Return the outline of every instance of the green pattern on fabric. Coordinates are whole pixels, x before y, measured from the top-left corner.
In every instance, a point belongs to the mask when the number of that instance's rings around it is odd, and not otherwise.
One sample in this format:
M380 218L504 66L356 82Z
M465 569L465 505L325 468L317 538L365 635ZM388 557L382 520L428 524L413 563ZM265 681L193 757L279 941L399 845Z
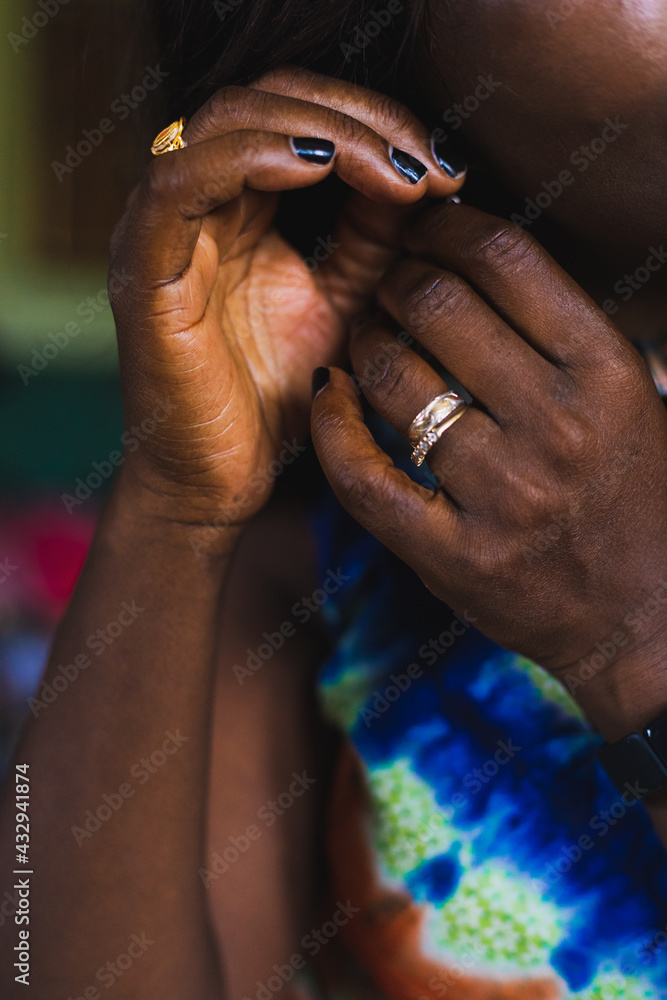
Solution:
M374 811L374 843L381 869L390 880L403 878L425 861L444 853L456 856L463 869L461 880L455 892L442 906L428 905L425 946L435 954L444 952L455 959L474 953L481 964L501 969L511 965L523 968L547 967L551 951L563 937L564 916L555 904L546 901L529 886L527 878L511 869L511 863L474 865L472 845L475 836L458 828L452 822L453 810L440 808L430 787L413 772L407 759L399 759L390 765L369 771L368 780Z
M346 730L351 729L355 723L364 704L373 690L373 678L356 664L343 672L334 683L320 685L319 694L324 714L330 720L341 726Z
M516 656L515 667L527 674L534 685L546 700L561 707L568 715L581 720L585 720L584 712L560 682L532 661L524 657Z
M423 861L449 851L456 843L462 848L470 835L457 829L451 821L453 810L439 808L432 789L412 771L408 760L398 759L389 766L372 770L367 777L374 810L374 844L383 871L391 878L400 878L412 871ZM462 864L467 858L461 857Z
M466 869L453 896L442 907L430 906L427 924L427 940L439 950L458 958L473 953L481 963L498 969L548 967L551 951L563 939L563 919L557 906L545 900L527 885L527 880L519 873L510 871L510 862L503 871L496 863Z
M586 990L572 995L575 1000L655 1000L655 989L648 981L635 977L627 977L618 972L607 972L599 974Z

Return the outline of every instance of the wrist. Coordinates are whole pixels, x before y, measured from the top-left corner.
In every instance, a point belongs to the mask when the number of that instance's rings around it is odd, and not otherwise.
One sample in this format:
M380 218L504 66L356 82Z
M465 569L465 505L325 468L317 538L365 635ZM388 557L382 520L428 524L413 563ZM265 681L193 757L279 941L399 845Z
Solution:
M595 651L572 667L559 674L559 678L583 709L590 721L599 731L607 742L612 742L630 733L641 729L657 717L667 712L667 620L656 623L657 628L640 642L621 644L612 640L599 643ZM620 629L615 635L619 640L624 634Z
M103 533L108 527L122 544L148 543L154 548L167 550L179 563L226 563L235 549L242 532L242 527L225 523L206 522L195 517L184 517L179 506L145 485L129 466L122 469L116 479L100 525Z

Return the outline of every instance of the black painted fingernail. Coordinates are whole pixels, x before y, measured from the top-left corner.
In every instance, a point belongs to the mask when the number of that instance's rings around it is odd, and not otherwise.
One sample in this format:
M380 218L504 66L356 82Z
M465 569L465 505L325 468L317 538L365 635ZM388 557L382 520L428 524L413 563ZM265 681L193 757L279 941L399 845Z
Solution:
M320 366L314 369L312 377L312 395L313 399L329 382L330 378L330 369L325 366Z
M467 163L465 159L458 151L453 148L449 148L445 151L442 143L437 143L433 139L431 145L434 158L443 171L449 175L452 179L458 179L466 173L467 169Z
M421 162L410 154L394 147L390 145L390 154L392 162L399 173L412 184L416 184L427 174L427 168Z
M291 137L290 142L293 150L296 155L307 162L322 165L330 164L335 152L335 144L329 140L317 138L303 137Z

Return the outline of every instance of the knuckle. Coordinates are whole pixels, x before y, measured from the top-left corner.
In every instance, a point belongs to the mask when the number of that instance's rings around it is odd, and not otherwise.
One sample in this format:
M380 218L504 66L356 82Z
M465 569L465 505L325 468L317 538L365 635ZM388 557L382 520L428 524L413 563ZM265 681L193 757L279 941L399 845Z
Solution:
M323 127L328 131L323 134L328 135L329 131L337 135L344 143L354 144L358 143L368 136L369 131L366 125L354 118L346 114L340 112L334 109L323 109Z
M315 75L310 71L288 64L280 64L263 73L254 81L256 85L270 89L274 88L288 96L293 89L298 88L299 84L306 85L314 79Z
M230 148L228 152L232 152L231 143L233 143L233 153L226 162L223 176L232 177L241 172L243 162L257 155L263 145L262 133L250 130L240 130L229 133Z
M635 398L643 404L644 402L643 394L637 395L640 390L645 387L652 389L653 383L650 374L650 369L639 352L628 343L622 343L614 338L609 341L604 355L599 361L599 378L605 393L622 396L626 406Z
M391 493L385 476L375 471L368 472L364 479L359 473L359 463L349 462L342 465L339 470L337 491L342 505L364 523L369 523L376 519L379 508L391 501Z
M531 235L515 226L500 220L491 219L479 225L474 235L470 236L463 253L481 266L496 270L500 268L512 270L520 264L524 264L537 257L539 253L537 244Z
M189 123L186 134L189 141L193 141L210 136L220 131L226 119L232 118L248 92L246 88L238 86L229 86L216 90L198 110Z
M506 516L513 526L526 526L552 517L559 510L560 492L549 478L545 477L542 471L528 464L518 468L509 468L499 471L498 477L502 492L507 499Z
M592 459L596 454L598 447L598 431L593 421L584 414L569 407L557 406L551 410L549 417L549 437L552 453L562 462L568 464L579 465Z
M468 288L464 281L454 274L432 271L417 278L406 291L406 314L408 323L419 333L420 329L428 327L444 313L460 309L468 295Z
M410 110L404 105L392 98L385 95L373 92L368 95L370 108L373 116L379 120L379 124L401 132L410 130L415 131L416 119Z
M360 375L360 383L363 387L367 387L371 395L378 397L386 397L400 389L406 374L406 367L405 358L396 344L385 344L376 353L365 359Z

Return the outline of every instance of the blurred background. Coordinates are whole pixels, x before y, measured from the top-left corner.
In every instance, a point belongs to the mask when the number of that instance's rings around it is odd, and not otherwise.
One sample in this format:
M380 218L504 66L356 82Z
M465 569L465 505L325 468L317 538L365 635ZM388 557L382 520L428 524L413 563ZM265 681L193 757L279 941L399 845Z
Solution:
M83 561L100 506L111 480L109 454L119 449L122 429L114 329L106 291L109 236L147 156L153 133L152 120L160 100L160 73L144 45L139 13L131 0L4 0L0 6L0 432L0 764L4 762L38 685L53 629L65 605Z

